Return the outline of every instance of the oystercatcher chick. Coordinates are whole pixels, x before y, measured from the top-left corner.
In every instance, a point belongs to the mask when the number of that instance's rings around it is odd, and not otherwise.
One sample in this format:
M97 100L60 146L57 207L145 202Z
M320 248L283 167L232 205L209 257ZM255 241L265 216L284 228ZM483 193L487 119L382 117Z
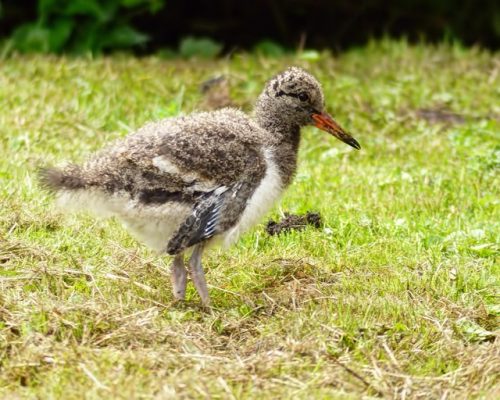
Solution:
M296 169L301 126L314 125L359 150L359 143L341 128L324 109L324 96L319 82L303 69L292 67L269 80L256 102L254 116L250 117L237 109L227 108L216 111L190 114L151 123L99 152L82 165L69 164L61 168L45 168L40 171L41 184L55 193L59 204L71 210L88 210L100 216L119 218L133 236L161 254L174 255L171 271L174 297L184 300L188 273L184 260L184 254L191 254L188 263L191 278L204 304L209 305L209 295L201 262L203 250L211 243L219 241L229 244L266 214L292 180Z

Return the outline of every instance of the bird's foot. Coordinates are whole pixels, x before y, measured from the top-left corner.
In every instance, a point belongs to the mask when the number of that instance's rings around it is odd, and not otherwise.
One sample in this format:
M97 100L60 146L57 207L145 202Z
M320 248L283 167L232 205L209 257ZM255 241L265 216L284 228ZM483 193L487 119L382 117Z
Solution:
M184 300L185 296L187 281L187 271L184 265L184 260L182 255L177 255L174 259L171 268L171 278L173 289L173 295L176 300Z
M210 304L210 300L207 286L203 269L201 262L201 257L203 250L203 244L199 244L194 247L193 253L189 261L189 267L191 275L191 278L196 288L199 295L204 306L208 307Z
M191 278L200 297L203 305L206 307L210 306L210 299L206 282L203 270L201 270L201 274L200 275L199 271L193 272L192 270Z

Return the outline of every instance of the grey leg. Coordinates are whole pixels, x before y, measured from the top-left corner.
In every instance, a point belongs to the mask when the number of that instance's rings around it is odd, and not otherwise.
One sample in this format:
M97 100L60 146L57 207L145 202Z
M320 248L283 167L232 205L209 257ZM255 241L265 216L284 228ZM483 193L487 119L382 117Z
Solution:
M192 255L189 261L189 266L191 274L191 278L201 298L202 302L205 306L209 306L210 300L204 272L201 263L201 259L203 251L203 244L199 244L194 247Z
M178 300L184 300L186 290L187 278L187 271L184 265L184 258L183 253L176 255L171 266L171 277L173 288L173 293L174 297Z

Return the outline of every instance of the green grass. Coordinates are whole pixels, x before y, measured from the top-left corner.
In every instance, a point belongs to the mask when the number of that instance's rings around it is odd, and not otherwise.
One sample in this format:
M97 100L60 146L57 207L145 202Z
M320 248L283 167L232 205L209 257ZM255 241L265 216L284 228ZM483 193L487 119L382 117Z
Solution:
M0 398L160 398L320 398L351 399L375 397L414 399L444 398L449 399L494 398L500 394L499 304L498 299L499 272L500 58L495 54L457 47L411 47L404 43L382 42L334 58L324 53L315 63L297 58L269 59L237 54L231 60L214 62L177 62L127 57L77 59L42 56L11 57L0 64L0 388ZM304 65L323 83L329 110L362 144L359 153L315 128L304 129L297 178L271 216L277 218L284 212L320 211L325 226L269 238L260 224L227 251L213 250L204 259L214 307L211 313L203 310L191 285L186 304L174 304L168 274L168 258L162 259L132 240L117 222L96 220L86 215L63 215L53 207L51 197L36 186L37 166L82 160L91 152L149 121L196 110L202 101L197 85L218 72L230 75L232 100L248 111L267 78L290 65ZM420 110L434 110L439 120L443 109L460 114L465 121L428 121Z

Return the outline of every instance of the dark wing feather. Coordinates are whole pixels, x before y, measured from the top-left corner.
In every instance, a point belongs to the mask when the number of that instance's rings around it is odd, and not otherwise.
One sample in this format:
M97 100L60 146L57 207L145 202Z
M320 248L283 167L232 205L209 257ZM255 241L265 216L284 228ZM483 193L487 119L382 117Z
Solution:
M167 246L167 253L171 255L177 254L194 245L210 238L227 230L236 224L245 208L248 200L254 192L257 181L250 181L239 182L229 187L222 186L203 197L195 206L190 216L182 223L177 231L170 240Z
M222 186L204 195L195 206L190 216L182 223L177 231L167 245L167 253L171 255L177 254L183 250L195 244L208 239L215 235L221 218L221 213L228 190L226 186Z

